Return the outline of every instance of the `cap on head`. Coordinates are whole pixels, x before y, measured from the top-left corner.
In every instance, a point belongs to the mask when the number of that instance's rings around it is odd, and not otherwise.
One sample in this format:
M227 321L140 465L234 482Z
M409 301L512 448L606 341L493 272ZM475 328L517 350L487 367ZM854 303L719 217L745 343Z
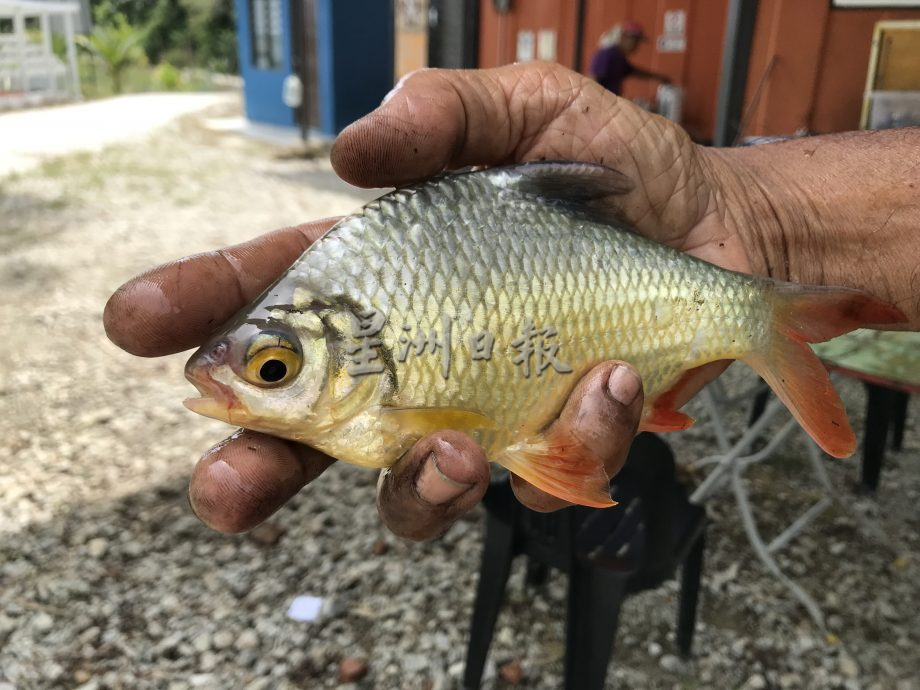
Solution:
M632 36L639 40L643 40L646 36L643 26L638 22L631 20L626 20L621 25L621 31L624 36Z

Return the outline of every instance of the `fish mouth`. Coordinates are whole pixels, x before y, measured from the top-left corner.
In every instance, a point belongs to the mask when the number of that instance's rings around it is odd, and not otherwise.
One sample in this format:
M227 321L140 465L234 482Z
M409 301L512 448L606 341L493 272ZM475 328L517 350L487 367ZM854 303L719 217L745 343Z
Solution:
M183 405L188 409L198 414L232 424L238 424L243 411L239 400L230 387L213 379L209 371L210 367L205 363L196 363L190 362L185 371L186 378L192 383L201 395L184 400Z

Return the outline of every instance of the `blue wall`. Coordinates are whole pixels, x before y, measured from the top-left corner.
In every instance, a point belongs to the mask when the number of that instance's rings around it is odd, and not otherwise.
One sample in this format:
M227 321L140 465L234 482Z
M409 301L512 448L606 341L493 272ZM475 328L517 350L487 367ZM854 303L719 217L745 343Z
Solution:
M384 0L315 0L319 108L322 132L333 136L350 123L376 108L393 85L394 57L394 45L392 3Z
M333 137L346 126L375 108L393 85L394 55L394 30L391 0L315 0L315 29L318 108L321 134ZM246 114L250 121L296 127L295 110L282 103L282 87L285 77L292 73L291 47L292 43L290 0L282 0L282 65L276 70L257 69L253 66L249 9L249 0L235 0L241 75L244 81L244 99Z
M236 0L237 30L241 75L244 80L244 100L246 115L251 121L286 126L296 126L295 111L282 102L282 87L285 77L291 73L291 44L290 5L288 0L281 0L282 22L282 61L279 69L256 69L252 63L252 54L249 4L249 0Z

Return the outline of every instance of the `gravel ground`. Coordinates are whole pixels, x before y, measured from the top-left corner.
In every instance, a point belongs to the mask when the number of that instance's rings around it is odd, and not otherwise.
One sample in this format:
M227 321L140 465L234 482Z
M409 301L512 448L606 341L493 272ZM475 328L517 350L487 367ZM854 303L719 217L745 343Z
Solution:
M261 144L206 131L190 116L152 135L143 145L119 146L51 161L32 173L0 180L0 312L5 354L0 365L0 464L0 688L323 688L444 689L458 686L481 547L482 511L475 511L433 544L408 544L385 532L373 504L375 473L348 466L334 467L255 535L224 536L208 531L190 514L184 494L190 468L203 450L228 432L225 426L191 415L179 403L190 391L181 374L184 356L141 361L116 350L102 334L101 312L105 299L126 278L158 262L244 239L279 226L350 210L370 195L337 181L326 160L283 159ZM851 490L859 471L856 459L827 462L840 501L780 555L780 565L817 599L828 618L830 636L815 628L802 608L753 556L729 496L714 499L694 657L681 662L672 650L676 583L633 597L625 605L608 685L619 688L920 688L920 512L920 430L915 413L901 453L890 453L877 497L861 497ZM565 580L556 574L539 591L526 588L522 562L515 567L487 670L487 688L511 687L498 669L512 660L521 663L520 688L560 688L564 645ZM804 470L801 439L785 444L779 457L748 472L747 481L765 533L771 535L817 495ZM292 598L302 594L322 596L332 602L318 623L297 622L285 616ZM709 453L713 439L703 427L670 438L679 458L688 460ZM339 684L339 662L356 656L367 659L367 675L354 684ZM861 410L865 399L858 385L842 386L850 410ZM750 379L740 366L727 374L733 386Z

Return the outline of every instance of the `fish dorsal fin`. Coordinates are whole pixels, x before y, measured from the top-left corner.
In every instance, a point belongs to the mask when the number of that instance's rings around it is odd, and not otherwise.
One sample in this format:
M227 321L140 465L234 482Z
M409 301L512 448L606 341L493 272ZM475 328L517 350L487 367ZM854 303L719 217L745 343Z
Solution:
M625 219L614 199L631 191L634 186L630 179L618 171L603 165L579 162L559 161L540 161L493 169L488 173L493 184L505 192L537 198L549 205L585 215L602 222L621 224Z

